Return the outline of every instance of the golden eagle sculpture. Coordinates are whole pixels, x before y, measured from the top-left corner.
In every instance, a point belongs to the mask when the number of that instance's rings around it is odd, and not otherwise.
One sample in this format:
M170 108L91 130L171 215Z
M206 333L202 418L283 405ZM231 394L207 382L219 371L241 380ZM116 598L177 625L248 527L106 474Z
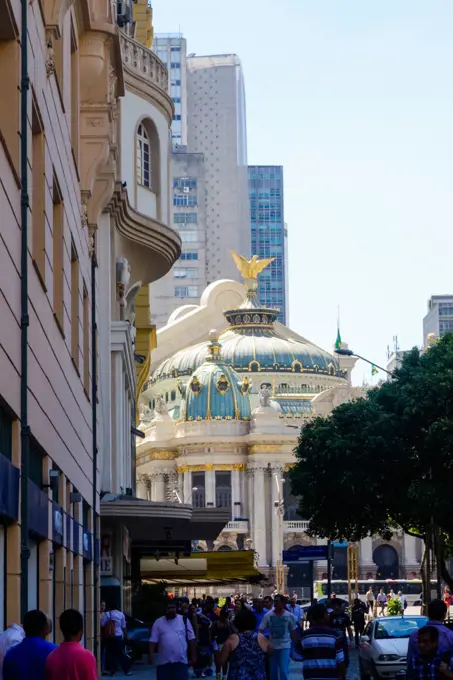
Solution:
M257 280L258 276L275 258L262 259L260 260L257 255L253 255L252 260L247 260L242 256L232 251L230 251L235 263L243 278L248 279Z

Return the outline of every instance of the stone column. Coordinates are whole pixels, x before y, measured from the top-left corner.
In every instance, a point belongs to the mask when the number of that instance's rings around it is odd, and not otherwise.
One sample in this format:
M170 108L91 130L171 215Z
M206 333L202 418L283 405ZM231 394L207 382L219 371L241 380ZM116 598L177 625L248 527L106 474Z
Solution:
M265 503L265 482L264 478L265 470L265 466L253 468L253 494L252 494L254 510L253 515L253 521L251 531L254 549L258 555L258 565L265 568L268 564L266 557L266 529L264 505Z
M192 475L189 469L188 471L184 471L183 476L183 503L188 503L192 493Z
M164 473L160 472L154 474L155 490L155 498L152 500L161 501L165 501L165 478Z
M207 465L205 475L205 502L207 507L216 507L216 495L215 476L215 472L211 465Z
M414 567L419 565L419 561L417 558L417 538L413 536L408 534L404 534L404 554L403 561L405 566Z
M232 501L232 519L234 520L235 518L243 515L242 505L237 504L241 502L240 479L240 471L233 468L231 475L232 493L231 497Z
M170 470L168 473L168 479L167 496L169 501L177 502L177 498L174 491L178 492L178 476L175 470Z
M137 497L142 499L149 500L149 476L144 474L137 474Z
M281 468L271 468L271 513L272 521L271 525L272 535L272 566L276 566L278 560L282 558L281 553L283 549L283 518L280 519L279 511L280 509L278 505L279 497L277 483L277 478L280 489L280 502L282 499L283 491L281 481L280 483L281 473Z

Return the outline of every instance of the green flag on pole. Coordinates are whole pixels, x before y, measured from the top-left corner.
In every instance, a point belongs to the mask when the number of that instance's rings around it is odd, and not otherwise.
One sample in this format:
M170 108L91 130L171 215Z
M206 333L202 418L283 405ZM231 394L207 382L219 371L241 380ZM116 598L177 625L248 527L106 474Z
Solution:
M378 374L378 368L377 370L376 366L372 365L371 368L371 375L374 376Z
M335 344L335 349L341 349L342 342L339 326L337 329L337 336Z

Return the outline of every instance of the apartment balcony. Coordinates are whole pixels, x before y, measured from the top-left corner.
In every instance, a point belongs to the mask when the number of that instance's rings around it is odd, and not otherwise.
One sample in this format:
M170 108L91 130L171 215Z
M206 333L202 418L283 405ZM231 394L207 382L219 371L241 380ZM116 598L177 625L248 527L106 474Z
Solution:
M244 533L248 533L249 529L249 520L234 520L236 521L231 521L227 523L223 530L223 531L227 532Z
M108 208L111 215L115 217L116 228L121 241L119 250L132 266L134 270L134 278L141 281L143 285L150 283L162 277L168 272L179 257L181 252L181 239L177 232L167 225L152 217L138 212L130 204L127 190L117 183L116 189Z
M126 90L134 91L152 101L157 101L166 113L171 125L173 114L173 104L168 92L168 71L162 61L150 49L121 32L120 36L121 50L124 70Z
M307 531L309 525L309 521L303 520L298 520L294 521L283 521L283 529L284 533L297 532L303 532Z

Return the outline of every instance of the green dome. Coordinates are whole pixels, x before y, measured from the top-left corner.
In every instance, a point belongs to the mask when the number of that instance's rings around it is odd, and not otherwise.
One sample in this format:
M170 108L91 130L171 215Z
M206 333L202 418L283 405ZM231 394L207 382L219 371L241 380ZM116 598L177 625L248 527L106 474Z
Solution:
M226 364L220 354L220 345L215 339L208 346L204 344L205 360L193 374L184 392L180 418L184 421L205 420L249 420L251 415L251 407L249 393L250 384L247 378L243 382L233 369Z

